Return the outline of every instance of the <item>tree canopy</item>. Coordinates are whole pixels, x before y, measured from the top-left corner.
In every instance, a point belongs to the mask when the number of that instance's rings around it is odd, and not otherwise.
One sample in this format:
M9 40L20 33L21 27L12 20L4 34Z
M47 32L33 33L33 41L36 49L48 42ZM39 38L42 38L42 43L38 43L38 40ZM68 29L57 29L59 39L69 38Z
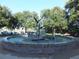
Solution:
M54 7L53 9L50 9L50 10L43 10L44 12L43 12L43 16L45 20L44 20L44 25L47 30L51 31L52 29L56 29L57 32L62 32L62 31L67 29L67 21L64 18L65 17L65 13L64 10L61 9L61 8L58 7ZM48 28L48 29L47 29ZM49 29L50 29L50 30Z
M78 36L79 32L79 0L69 0L66 5L65 7L67 11L66 10L66 15L69 17L65 17L68 19L69 25L69 32L73 32L73 35L77 34Z
M2 6L0 4L0 27L8 26L9 25L9 21L11 18L12 14L11 13L7 8L8 7Z
M14 15L17 19L21 25L27 28L32 28L36 26L36 24L34 18L34 17L38 18L37 13L35 12L23 11L24 12L19 12Z
M52 32L55 28L56 32L62 33L67 32L71 32L79 34L78 31L79 33L79 0L70 0L66 3L65 8L65 10L60 8L61 7L57 7L57 6L53 8L49 9L46 9L42 10L40 16L38 16L38 14L34 11L35 12L26 11L18 12L14 14L11 13L11 12L7 7L3 6L0 5L0 28L5 26L9 28L17 28L21 27L30 28L36 28L37 24L36 26L37 23L40 19L38 18L41 18L42 21L40 22L44 23L40 25L43 25L47 33L48 32Z

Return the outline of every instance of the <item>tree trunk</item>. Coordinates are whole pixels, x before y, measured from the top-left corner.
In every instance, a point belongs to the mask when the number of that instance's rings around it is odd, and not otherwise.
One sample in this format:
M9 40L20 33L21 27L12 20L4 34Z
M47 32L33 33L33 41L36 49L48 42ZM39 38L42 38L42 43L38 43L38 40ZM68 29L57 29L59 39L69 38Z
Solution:
M55 37L55 30L56 29L52 28L52 32L53 40Z

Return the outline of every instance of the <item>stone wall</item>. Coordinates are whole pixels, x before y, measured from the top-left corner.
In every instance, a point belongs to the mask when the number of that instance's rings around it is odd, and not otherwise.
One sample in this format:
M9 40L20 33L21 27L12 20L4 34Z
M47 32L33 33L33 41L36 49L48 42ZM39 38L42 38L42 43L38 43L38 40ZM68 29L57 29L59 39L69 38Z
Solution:
M49 54L54 53L59 51L68 50L74 49L78 47L79 47L79 42L72 42L64 44L17 44L9 43L5 42L7 43L2 43L0 44L2 47L2 48L12 51L21 53L34 54L34 53L39 54L37 53L42 54Z

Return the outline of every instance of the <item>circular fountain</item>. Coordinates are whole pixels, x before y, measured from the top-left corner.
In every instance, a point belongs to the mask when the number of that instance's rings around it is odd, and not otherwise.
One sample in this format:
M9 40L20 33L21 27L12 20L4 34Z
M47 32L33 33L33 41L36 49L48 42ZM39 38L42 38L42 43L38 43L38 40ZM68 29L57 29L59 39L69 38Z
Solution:
M55 52L69 49L75 48L77 45L77 41L73 38L63 36L55 35L57 36L53 35L55 36L50 36L42 34L40 34L44 32L45 31L41 32L41 28L44 28L40 26L40 20L37 21L35 18L36 21L37 23L37 31L35 36L33 35L28 35L28 37L18 36L12 36L4 38L1 44L2 46L2 48L6 49L6 50L18 52L23 53L32 54L36 53L37 54L46 54L50 53L50 54Z
M63 36L55 36L55 39L52 39L52 37L47 37L47 36L41 39L36 40L38 39L34 40L32 39L34 38L28 38L30 37L25 38L27 37L17 36L13 36L5 38L5 40L3 40L1 44L2 48L9 51L21 53L34 54L50 54L60 51L66 50L70 50L77 47L78 45L77 41L72 38L67 37Z

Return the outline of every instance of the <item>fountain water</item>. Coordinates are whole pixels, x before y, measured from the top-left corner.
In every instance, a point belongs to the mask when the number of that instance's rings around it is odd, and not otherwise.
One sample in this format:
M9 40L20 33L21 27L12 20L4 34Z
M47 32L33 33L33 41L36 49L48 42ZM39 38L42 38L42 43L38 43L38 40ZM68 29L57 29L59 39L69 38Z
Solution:
M41 40L45 39L42 37L46 34L43 33L45 33L43 25L43 22L42 18L40 19L39 20L34 17L34 18L36 22L37 31L37 35L35 36L37 36L37 40L43 39Z

